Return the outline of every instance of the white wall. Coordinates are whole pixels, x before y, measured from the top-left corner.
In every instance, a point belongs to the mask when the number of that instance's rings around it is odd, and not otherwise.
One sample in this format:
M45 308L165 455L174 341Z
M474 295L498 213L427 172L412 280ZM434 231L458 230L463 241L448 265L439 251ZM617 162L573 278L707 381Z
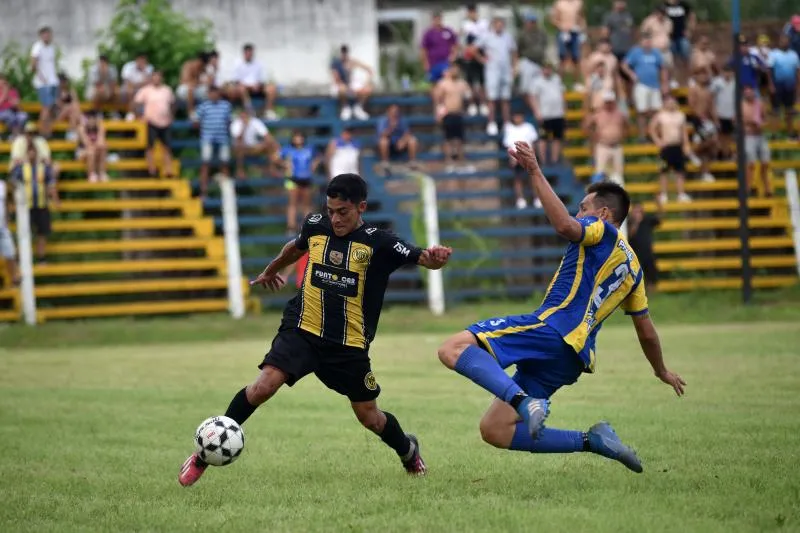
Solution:
M256 46L256 56L266 67L270 75L281 85L313 87L327 86L330 77L328 67L331 56L343 42L350 45L352 55L376 69L378 64L377 21L375 0L172 0L173 6L193 17L206 17L214 23L218 49L221 55L223 73L231 72L241 53L242 43L251 42ZM0 0L0 46L13 39L29 47L36 38L37 29L45 24L54 28L56 42L63 52L63 68L73 75L79 74L81 59L96 55L96 30L106 26L113 13L115 2L107 0Z

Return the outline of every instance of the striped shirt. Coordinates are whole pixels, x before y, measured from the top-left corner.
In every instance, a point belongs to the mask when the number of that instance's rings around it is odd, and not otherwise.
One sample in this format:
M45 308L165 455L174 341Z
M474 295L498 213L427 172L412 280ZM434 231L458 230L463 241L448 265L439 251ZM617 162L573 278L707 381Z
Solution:
M200 134L201 142L225 145L230 144L229 131L229 123L232 110L232 105L226 100L221 100L213 101L207 100L198 106L197 111L200 123Z

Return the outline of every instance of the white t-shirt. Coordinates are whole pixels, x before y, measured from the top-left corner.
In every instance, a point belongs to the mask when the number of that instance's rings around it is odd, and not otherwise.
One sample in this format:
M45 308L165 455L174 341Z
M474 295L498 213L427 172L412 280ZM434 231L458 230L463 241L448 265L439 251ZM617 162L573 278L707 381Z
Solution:
M553 73L549 78L543 75L538 78L533 82L531 93L538 98L539 109L543 120L559 118L563 118L565 114L564 92L565 88L559 75Z
M485 19L481 19L474 21L466 18L462 24L461 31L464 40L464 44L466 44L467 37L472 36L474 37L476 43L487 34L490 28L489 22Z
M336 142L336 147L331 158L329 172L331 179L339 174L350 173L359 174L359 164L360 150L358 145L352 141L347 143L338 138Z
M244 121L240 118L235 119L230 126L230 133L232 138L237 139L241 136L244 130L243 139L246 146L254 146L260 143L261 139L267 136L269 131L263 122L256 118L251 118L248 122L245 130Z
M266 83L266 75L262 65L254 61L249 62L241 61L236 67L234 74L234 80L244 85L253 85Z
M6 204L7 186L5 180L0 179L0 231L7 228L6 209Z
M145 83L153 71L153 67L150 63L145 67L144 71L139 70L135 61L130 61L123 66L121 74L121 77L124 82L129 82L134 85L141 85Z
M34 75L33 84L36 89L44 87L55 86L59 84L56 62L56 50L52 43L46 44L40 40L33 45L30 56L37 59L37 65L36 74Z
M505 124L504 131L503 143L506 148L510 148L517 142L526 142L532 146L539 139L538 134L534 126L527 122L517 125L509 122Z

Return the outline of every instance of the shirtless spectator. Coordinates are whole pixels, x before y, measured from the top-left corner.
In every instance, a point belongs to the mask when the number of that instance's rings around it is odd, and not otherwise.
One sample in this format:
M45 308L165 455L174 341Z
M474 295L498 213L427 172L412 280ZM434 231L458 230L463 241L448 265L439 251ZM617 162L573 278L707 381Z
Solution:
M545 134L540 141L540 151L545 162L553 164L561 159L562 144L565 138L566 128L566 114L565 88L560 76L554 72L551 64L545 63L543 70L543 75L534 82L532 103L535 116L539 127ZM549 143L549 151L546 150L545 143Z
M106 159L107 151L105 131L102 120L97 113L91 113L83 118L79 130L79 139L78 158L86 163L88 177L88 181L92 183L101 182L107 182L109 178L106 172Z
M662 57L664 66L671 77L674 67L674 59L672 53L671 43L672 23L669 17L666 17L664 6L659 6L654 9L651 15L645 18L641 25L640 29L642 35L649 34L652 40L652 46L655 50L659 51Z
M603 96L603 106L591 114L586 125L587 133L591 135L594 143L594 149L595 173L603 173L609 176L611 180L619 184L624 184L624 162L623 145L628 133L628 119L618 108L616 96L612 91L606 91Z
M446 163L446 172L451 173L459 170L472 173L474 169L466 169L463 145L465 139L464 116L464 102L470 90L466 82L461 78L459 68L453 64L447 71L444 78L438 82L434 91L437 108L436 116L437 122L441 123L444 135L443 151Z
M674 173L678 195L678 201L683 203L691 202L691 198L685 191L685 168L687 155L691 154L686 117L680 110L676 98L668 93L664 99L664 108L655 115L650 122L649 129L650 137L659 149L662 162L660 181L660 187L661 191L658 197L658 201L662 206L668 202L668 180L670 173Z
M180 84L176 90L176 96L179 101L186 102L188 117L193 121L197 120L195 108L198 103L204 101L207 97L207 86L203 83L208 62L208 53L202 52L195 57L184 62L181 69L180 76Z
M139 53L134 60L127 63L123 66L121 73L122 82L121 93L121 99L125 102L129 103L129 112L126 118L130 121L134 119L136 111L134 102L136 93L143 87L148 84L153 72L153 67L148 61L146 53Z
M760 161L760 175L766 197L773 197L773 188L770 176L770 169L771 153L769 145L763 131L764 127L764 114L762 102L757 98L755 88L748 86L743 87L742 118L744 124L745 142L745 148L747 163L746 173L748 190L753 191L755 167L756 163Z
M478 43L489 30L489 23L487 19L480 19L476 4L467 4L467 16L461 27L462 50L461 61L461 69L465 79L472 91L472 100L468 107L467 112L470 116L475 116L479 113L485 117L489 112L486 103L484 88L484 67L481 56L481 52L478 48Z
M354 117L358 120L367 120L371 117L365 110L366 103L373 90L372 81L373 71L368 65L350 56L348 45L341 45L339 57L333 59L330 66L333 84L332 89L332 95L340 100L341 106L340 119L346 121ZM351 99L355 99L355 103L351 106Z
M109 63L109 58L105 55L100 55L97 62L90 68L85 90L85 99L93 103L93 108L95 112L102 112L102 108L104 104L117 104L119 100L119 85L117 68Z
M602 72L601 78L603 91L610 91L615 93L619 99L625 94L623 87L619 69L620 69L619 62L612 50L611 44L609 40L604 38L599 41L596 50L588 56L585 62L585 68L584 75L585 79L590 78L592 74L598 74L597 65L602 63L605 67Z
M137 91L134 103L141 106L141 116L147 124L148 134L146 156L149 174L154 178L157 174L157 169L154 157L155 146L156 140L161 142L163 154L162 167L165 171L167 177L173 177L173 172L170 129L174 118L173 111L175 99L172 89L163 83L163 74L159 71L153 71L151 83Z
M0 73L0 123L4 124L10 131L10 137L13 138L20 134L27 120L27 114L20 109L20 99L18 91L13 87L10 84L4 76Z
M580 74L581 48L585 38L586 22L583 11L584 7L583 0L556 0L550 12L550 20L558 31L558 50L560 62L560 74L563 78L568 70L573 70L577 78Z
M715 77L710 86L714 99L714 103L719 123L719 135L720 157L724 159L728 159L732 158L733 136L735 129L735 81L733 68L727 65L723 68L721 77Z
M538 133L533 125L525 121L523 113L515 113L512 117L512 121L505 124L504 129L503 145L508 149L514 147L516 142L522 142L527 143L535 150L536 144L538 140ZM514 188L516 199L516 208L520 210L527 208L527 202L525 199L523 189L523 181L528 175L524 168L521 167L515 159L510 157L509 164L514 174ZM533 202L533 206L538 209L542 208L542 204L539 198L534 196ZM531 187L532 193L535 195L535 188L532 183Z
M246 175L245 157L265 156L265 175L269 176L272 172L273 160L277 158L279 152L277 143L271 136L268 129L260 119L254 117L246 110L242 110L239 115L230 126L230 135L233 141L234 151L236 159L236 179L244 179Z
M703 71L707 72L709 76L713 77L719 74L716 55L711 48L710 40L708 36L704 35L698 38L697 45L692 53L690 64L690 71L693 72Z
M593 71L585 73L586 85L586 90L583 103L584 121L588 121L592 117L592 113L603 107L605 97L607 93L615 94L613 90L607 87L605 80L607 76L607 68L605 62L600 61L595 63Z
M711 89L711 80L705 70L694 73L695 84L688 91L688 103L689 109L688 122L692 124L694 128L693 140L695 145L695 153L701 158L701 177L703 182L713 182L715 178L709 171L710 161L717 156L719 148L718 131L719 122L714 105L714 95Z
M547 30L539 25L537 16L533 13L525 15L525 25L517 37L517 46L519 57L519 91L525 98L530 106L530 101L533 83L536 79L542 75L542 66L546 61L546 55L548 43Z
M661 53L653 48L650 34L644 33L641 39L641 46L637 46L632 49L623 62L623 69L627 75L634 83L634 103L636 108L639 133L639 141L644 141L648 122L655 112L662 108L662 94L667 91L667 75Z
M234 73L234 84L229 95L231 99L241 101L247 109L253 111L252 98L265 98L264 119L277 121L278 117L274 110L275 101L277 97L277 88L273 83L269 83L263 66L254 59L254 46L246 43L243 47L243 59L236 67Z

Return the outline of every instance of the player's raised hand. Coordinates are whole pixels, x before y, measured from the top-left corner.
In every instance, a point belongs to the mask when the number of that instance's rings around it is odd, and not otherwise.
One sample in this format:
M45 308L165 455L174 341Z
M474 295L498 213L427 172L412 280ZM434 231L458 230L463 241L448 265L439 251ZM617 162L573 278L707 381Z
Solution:
M277 291L281 289L285 283L285 279L279 274L270 274L265 270L254 280L249 282L250 286L259 285L265 288L268 288L273 291Z
M672 387L677 395L681 396L685 394L685 390L686 382L677 374L665 369L665 370L661 372L657 372L656 375L662 382Z
M442 268L447 262L452 252L452 248L439 245L434 245L423 251L419 264L433 270Z
M510 147L508 151L509 155L519 163L526 171L531 172L539 169L538 161L533 148L526 142L516 142L513 147Z

